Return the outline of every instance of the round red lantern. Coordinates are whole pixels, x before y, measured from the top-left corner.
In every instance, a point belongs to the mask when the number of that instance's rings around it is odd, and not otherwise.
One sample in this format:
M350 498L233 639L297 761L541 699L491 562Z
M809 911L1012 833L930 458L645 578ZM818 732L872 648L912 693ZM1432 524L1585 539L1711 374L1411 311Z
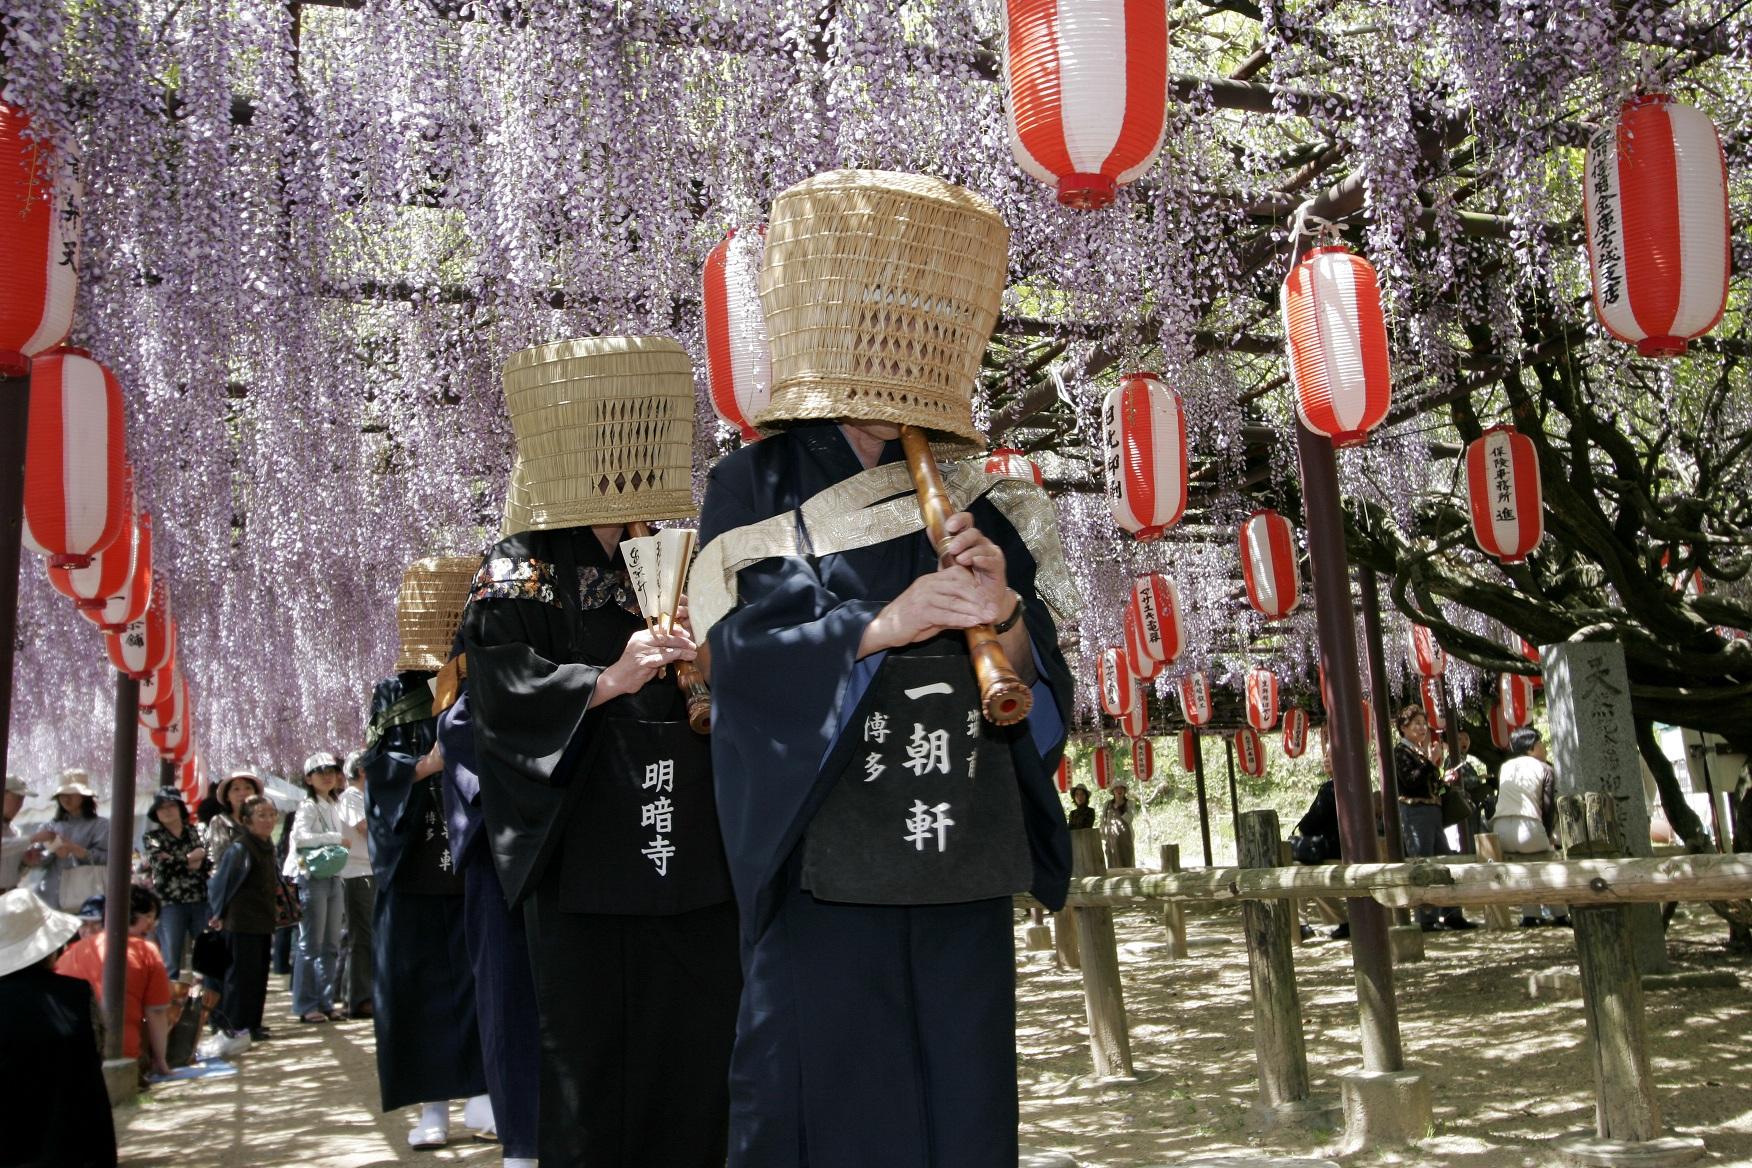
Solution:
M1097 679L1102 709L1108 715L1116 718L1123 717L1137 699L1136 681L1124 648L1115 646L1103 651L1097 663Z
M79 350L62 347L33 359L24 482L24 544L51 557L51 564L71 568L88 566L93 555L117 540L130 516L123 442L123 406L120 386L111 372Z
M121 591L104 599L100 607L93 609L79 608L81 614L107 632L120 632L131 622L140 618L150 602L153 579L153 540L151 515L143 512L137 516L131 528L131 533L105 549L104 555L110 554L127 538L133 545L132 564L129 576Z
M1197 732L1190 728L1185 728L1180 731L1178 737L1181 765L1186 772L1193 773L1198 769L1199 757L1199 746Z
M1538 545L1543 535L1542 485L1537 457L1532 441L1508 424L1493 426L1468 446L1465 457L1468 504L1474 537L1481 550L1505 563L1519 563Z
M703 275L703 298L708 382L712 406L719 419L738 429L744 442L754 442L760 437L750 421L768 406L772 378L766 320L758 295L756 278L762 258L765 227L750 229L733 229L708 254Z
M1150 782L1154 777L1154 768L1153 745L1150 738L1137 736L1132 739L1131 747L1132 753L1132 768L1134 779L1140 783Z
M1112 778L1112 766L1110 752L1105 745L1094 748L1092 768L1098 789L1107 789L1110 785Z
M1179 395L1153 373L1141 372L1127 375L1105 398L1103 415L1105 481L1110 508L1117 524L1141 541L1155 540L1181 519L1187 504L1187 446L1184 416Z
M1307 712L1297 705L1284 712L1281 738L1281 746L1286 757L1292 759L1298 758L1305 752L1309 725Z
M1141 689L1134 690L1133 704L1126 710L1121 719L1122 729L1129 738L1139 738L1148 733L1148 705L1144 694Z
M1164 0L1008 0L1003 55L1005 106L1013 155L1027 173L1056 189L1059 202L1082 210L1111 204L1118 186L1130 183L1147 170L1158 153L1165 129L1168 74L1168 19Z
M1061 754L1061 758L1056 771L1057 790L1062 793L1068 793L1070 789L1070 766L1067 758Z
M1124 647L1133 672L1141 680L1152 680L1159 675L1164 664L1152 656L1150 648L1146 642L1143 624L1134 608L1129 603L1124 610L1122 618Z
M1239 533L1240 561L1249 604L1268 620L1279 620L1289 615L1299 604L1299 584L1294 531L1289 521L1274 509L1255 510L1242 524Z
M1236 730L1233 736L1237 766L1240 771L1250 777L1258 778L1264 774L1265 764L1263 745L1256 730L1249 726L1243 726Z
M175 623L171 616L168 594L162 580L155 580L152 586L151 600L145 612L118 633L106 633L105 638L109 658L116 669L138 680L144 679L172 658L176 638Z
M1200 726L1209 722L1213 716L1208 674L1202 670L1193 672L1180 679L1177 686L1184 720L1192 726Z
M1532 715L1533 687L1531 676L1517 673L1504 673L1500 675L1498 700L1502 719L1510 729L1520 728L1529 724Z
M1249 725L1257 731L1267 731L1277 724L1278 717L1278 680L1271 670L1263 668L1249 669L1245 677L1246 716Z
M101 610L110 598L123 596L131 580L137 546L138 518L131 514L120 535L110 544L94 555L88 564L77 568L58 566L52 563L46 569L51 586L74 601L79 609L89 611Z
M29 117L21 111L0 103L0 255L6 258L0 266L0 377L19 378L30 373L30 359L59 345L70 332L77 286L78 240L78 185L70 165L45 142L28 140Z
M984 467L985 473L1001 475L1031 481L1038 486L1044 486L1044 478L1039 468L1023 451L1008 447L999 447L988 454Z
M1172 664L1184 649L1178 589L1174 580L1159 573L1148 573L1136 577L1126 609L1128 627L1136 626L1140 648L1152 660L1163 665ZM1139 664L1134 653L1134 665Z
M1418 675L1427 678L1442 676L1445 672L1446 662L1445 653L1429 628L1413 624L1409 634L1412 662Z
M1725 309L1731 257L1726 167L1715 127L1703 113L1658 94L1638 97L1623 104L1616 125L1597 131L1588 144L1584 183L1584 210L1593 299L1602 325L1616 339L1635 344L1643 357L1683 355L1689 340L1713 329Z
M1337 447L1361 444L1386 415L1391 395L1386 332L1375 271L1367 261L1340 246L1311 249L1293 268L1282 289L1281 305L1290 374L1299 418L1310 431L1330 438Z

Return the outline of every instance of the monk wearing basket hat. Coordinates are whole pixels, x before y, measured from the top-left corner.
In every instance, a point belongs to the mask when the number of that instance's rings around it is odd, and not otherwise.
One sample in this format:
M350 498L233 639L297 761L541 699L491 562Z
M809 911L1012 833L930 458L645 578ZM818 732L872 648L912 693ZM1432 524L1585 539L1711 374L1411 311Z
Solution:
M691 362L679 344L660 338L611 337L554 343L513 355L503 375L517 452L502 538L481 563L463 622L468 708L486 836L507 901L524 909L541 1035L540 1156L541 1168L720 1168L725 1158L728 1065L740 985L736 917L713 798L708 739L689 727L687 701L669 670L696 657L684 606L653 627L641 615L637 559L630 565L621 547L629 526L691 515L694 396Z
M771 406L754 421L771 435L724 458L710 473L690 593L695 631L708 641L714 699L713 754L726 847L741 912L746 980L732 1069L731 1168L846 1168L883 1165L1013 1168L1018 1159L1012 895L1028 889L1053 908L1063 904L1070 867L1069 835L1053 782L1073 695L1056 628L1074 608L1048 499L1034 484L985 473L978 463L936 468L924 435L943 449L983 442L971 418L971 395L1004 287L1008 230L984 199L938 179L844 170L820 175L782 193L772 206L760 284L774 360ZM1003 688L976 681L974 659L998 647L1012 674ZM916 496L953 501L938 514L935 547Z

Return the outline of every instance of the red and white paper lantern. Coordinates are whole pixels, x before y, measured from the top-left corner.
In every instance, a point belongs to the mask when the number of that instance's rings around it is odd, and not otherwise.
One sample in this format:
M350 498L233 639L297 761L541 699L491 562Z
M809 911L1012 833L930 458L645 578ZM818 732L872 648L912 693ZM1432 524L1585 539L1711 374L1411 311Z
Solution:
M1172 664L1184 648L1178 589L1174 580L1160 573L1149 573L1136 577L1126 609L1127 619L1133 623L1138 631L1139 647L1154 661L1162 665ZM1134 654L1133 665L1139 664Z
M171 672L171 679L160 692L169 694L152 707L141 707L139 722L150 730L160 730L185 718L187 711L188 692L185 678L171 665L154 671L154 678L167 669Z
M1249 725L1257 731L1267 731L1277 724L1278 717L1278 680L1273 671L1263 668L1253 668L1248 671L1245 677L1246 716Z
M1127 736L1136 739L1148 734L1148 707L1145 695L1140 687L1136 689L1132 706L1127 709L1121 719L1121 726Z
M1190 728L1184 728L1179 733L1178 738L1181 766L1188 774L1193 773L1198 769L1199 757L1199 744L1197 732Z
M139 696L138 719L142 725L153 728L176 713L176 704L180 696L180 674L173 649L172 658L139 682Z
M987 457L984 467L985 472L1030 481L1039 486L1044 486L1044 478L1037 464L1022 451L1014 448L1000 447L993 450Z
M74 601L78 609L91 611L101 610L109 598L123 596L131 582L137 545L138 517L131 513L119 537L93 556L89 564L76 568L58 566L52 563L46 569L51 586Z
M73 568L87 566L95 554L117 540L131 515L123 441L123 403L119 384L109 370L79 350L62 347L33 359L24 482L23 539L26 545L50 557L51 565Z
M1132 753L1132 768L1134 779L1140 783L1145 783L1154 779L1154 762L1153 745L1150 738L1137 736L1132 739L1131 747Z
M1445 729L1445 721L1442 715L1442 705L1440 691L1440 679L1425 677L1419 680L1419 697L1432 734L1442 733Z
M1123 645L1135 676L1141 680L1152 680L1159 675L1164 664L1152 656L1137 612L1128 604L1122 614Z
M1531 676L1517 673L1502 673L1499 678L1498 697L1501 715L1506 725L1512 730L1529 724L1532 716L1533 680Z
M723 422L738 429L744 442L754 442L760 438L751 421L769 404L772 379L768 335L756 279L761 264L765 227L732 230L708 254L703 275L703 298L708 382L713 410Z
M1306 750L1309 724L1307 712L1297 705L1284 712L1281 739L1281 746L1286 757L1292 759L1299 758Z
M1132 182L1151 166L1160 148L1165 128L1168 75L1168 18L1164 0L1008 0L1003 55L1005 106L1013 156L1027 173L1055 189L1060 203L1080 209L1096 209L1112 203L1118 186Z
M1236 730L1233 737L1237 766L1242 773L1255 778L1262 776L1265 769L1265 763L1263 745L1257 731L1250 726L1243 726Z
M1589 142L1585 169L1584 210L1593 299L1603 327L1618 340L1635 344L1643 357L1683 355L1688 341L1713 329L1725 309L1731 258L1726 168L1717 132L1706 115L1660 94L1638 97L1623 104L1616 125L1599 130Z
M28 115L0 103L0 256L6 257L0 265L0 377L19 378L30 372L30 359L62 343L71 329L77 286L78 246L78 185L70 164L44 142L27 140Z
M1122 718L1137 699L1137 683L1124 648L1115 646L1104 650L1097 662L1097 681L1102 709L1109 717Z
M1201 726L1208 723L1212 716L1212 705L1208 673L1201 670L1191 673L1180 679L1177 686L1183 715L1186 722L1193 726Z
M1417 674L1426 678L1443 676L1447 664L1445 653L1429 627L1413 624L1410 630L1409 638L1412 663Z
M1070 789L1070 765L1067 758L1062 755L1056 771L1056 782L1058 791L1062 793L1068 793Z
M1533 441L1508 424L1494 426L1468 445L1465 458L1468 504L1474 537L1481 550L1505 563L1520 563L1539 544L1544 532L1541 476Z
M1184 416L1179 394L1150 372L1130 373L1105 398L1103 414L1105 484L1111 510L1117 524L1141 541L1154 540L1180 521L1187 504L1187 445Z
M106 633L105 639L108 655L115 668L141 681L172 658L176 638L175 623L171 616L168 593L162 581L153 582L150 604L140 618L131 622L119 633Z
M136 517L130 534L105 549L104 556L113 553L125 539L131 539L133 547L130 575L121 591L105 599L97 609L79 608L80 613L107 633L116 633L143 615L151 599L153 579L153 533L151 514L143 511Z
M1515 728L1509 725L1504 716L1500 699L1494 699L1489 703L1488 716L1488 723L1491 740L1494 747L1505 752L1510 746L1510 736Z
M1330 438L1337 448L1360 444L1387 413L1391 395L1387 339L1375 269L1366 261L1343 247L1313 248L1295 265L1282 288L1281 311L1298 417L1310 431Z
M1288 519L1270 508L1253 511L1241 525L1239 535L1240 561L1249 604L1269 620L1281 620L1293 611L1299 603L1299 581L1294 530Z
M1092 768L1097 787L1101 789L1108 789L1112 780L1112 763L1109 749L1105 746L1097 746L1093 753Z

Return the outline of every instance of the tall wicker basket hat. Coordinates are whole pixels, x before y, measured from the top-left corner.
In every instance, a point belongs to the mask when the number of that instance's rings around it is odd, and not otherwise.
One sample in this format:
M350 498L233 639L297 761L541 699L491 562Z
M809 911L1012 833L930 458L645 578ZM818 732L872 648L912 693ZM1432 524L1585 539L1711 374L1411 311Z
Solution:
M412 563L404 572L397 596L397 614L400 648L394 670L439 670L448 659L469 593L472 581L480 562L479 557L425 557Z
M782 192L773 202L759 284L771 345L772 388L769 406L755 420L760 426L789 420L838 418L911 424L983 444L985 439L973 425L971 402L982 357L999 314L1007 269L1008 229L990 203L972 192L937 178L885 171L840 169L815 176Z
M518 352L509 359L503 371L504 393L516 441L516 461L506 500L504 533L693 516L692 455L695 381L687 352L672 339L651 337L604 337L557 342Z

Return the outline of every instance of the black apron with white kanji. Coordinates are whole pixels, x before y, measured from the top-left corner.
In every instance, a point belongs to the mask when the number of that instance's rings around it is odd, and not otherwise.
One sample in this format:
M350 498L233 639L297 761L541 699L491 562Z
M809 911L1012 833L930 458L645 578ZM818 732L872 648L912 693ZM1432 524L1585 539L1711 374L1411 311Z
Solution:
M396 874L397 889L401 892L412 895L461 896L464 890L464 881L451 852L447 820L444 814L436 777L411 783L403 817L411 823L406 850Z
M865 904L910 905L965 902L1012 895L1030 886L1032 867L1009 743L981 714L979 692L961 633L954 633L888 653L844 733L852 739L846 763L805 834L801 886L822 901Z
M673 915L724 902L732 896L711 779L709 739L694 733L685 722L605 715L597 725L579 772L583 779L565 831L562 849L560 907L567 912L637 915ZM673 688L673 682L660 678L655 683Z

